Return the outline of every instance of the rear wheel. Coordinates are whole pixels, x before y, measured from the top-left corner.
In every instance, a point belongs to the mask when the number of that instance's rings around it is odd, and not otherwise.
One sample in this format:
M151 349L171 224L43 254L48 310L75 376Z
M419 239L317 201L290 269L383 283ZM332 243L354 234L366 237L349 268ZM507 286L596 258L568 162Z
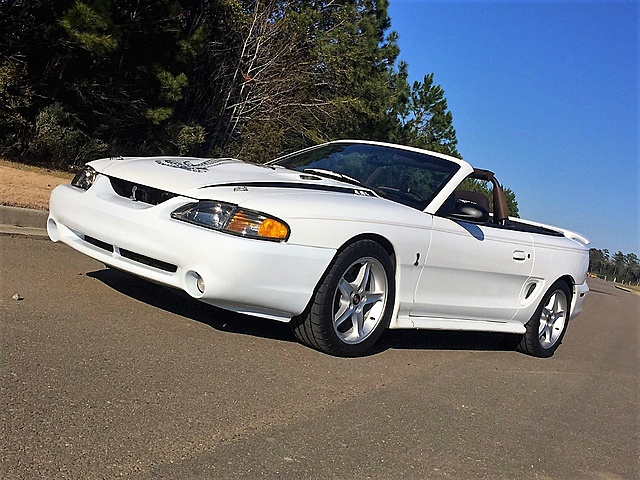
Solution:
M565 334L570 316L571 292L567 284L563 281L556 281L549 289L541 301L533 316L526 324L526 332L523 336L518 346L518 350L533 356L546 358L552 356L560 344Z
M314 295L311 305L304 314L291 320L291 325L294 333L301 342L326 353L342 356L358 356L367 351L379 338L389 324L395 297L395 284L393 263L387 251L379 244L370 240L363 240L350 245L338 254L320 282Z

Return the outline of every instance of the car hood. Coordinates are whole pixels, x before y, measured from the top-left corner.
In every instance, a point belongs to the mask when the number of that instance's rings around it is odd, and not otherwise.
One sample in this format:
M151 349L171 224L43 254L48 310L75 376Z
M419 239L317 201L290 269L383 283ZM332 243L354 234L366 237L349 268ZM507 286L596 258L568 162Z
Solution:
M180 195L196 198L207 198L207 190L212 187L270 186L275 188L290 187L314 190L343 191L347 193L371 192L367 189L311 174L285 169L281 167L256 165L229 158L218 158L214 159L175 157L117 157L93 161L88 164L102 174Z

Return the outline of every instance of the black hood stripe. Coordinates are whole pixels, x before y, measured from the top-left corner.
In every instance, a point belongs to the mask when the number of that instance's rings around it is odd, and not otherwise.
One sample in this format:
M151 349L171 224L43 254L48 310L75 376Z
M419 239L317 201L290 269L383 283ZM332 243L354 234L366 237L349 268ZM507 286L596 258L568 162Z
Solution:
M238 182L236 183L228 183L209 185L199 187L199 189L222 187L247 187L270 188L283 188L307 190L327 191L332 192L347 193L364 196L375 196L370 190L328 185L319 185L302 183L282 182Z

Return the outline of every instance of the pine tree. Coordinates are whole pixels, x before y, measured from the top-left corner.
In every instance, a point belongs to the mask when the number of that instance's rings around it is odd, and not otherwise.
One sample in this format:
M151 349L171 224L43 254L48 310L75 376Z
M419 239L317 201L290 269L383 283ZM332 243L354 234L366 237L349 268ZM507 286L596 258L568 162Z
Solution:
M178 0L167 0L142 4L132 0L44 0L29 2L15 0L2 2L0 20L4 38L0 43L0 92L7 90L29 94L18 113L0 109L0 122L6 126L11 143L0 144L1 153L35 161L48 161L61 166L89 159L99 154L147 154L185 150L186 143L203 141L198 125L187 125L177 117L176 110L187 86L195 54L202 42L200 32L190 29L189 14Z
M447 101L441 86L433 84L434 74L432 73L424 76L423 82L415 81L411 87L405 101L401 105L398 112L400 121L399 130L396 136L397 140L406 144L458 157L456 132L453 123L453 115L448 109ZM406 79L406 65L401 65L401 73Z

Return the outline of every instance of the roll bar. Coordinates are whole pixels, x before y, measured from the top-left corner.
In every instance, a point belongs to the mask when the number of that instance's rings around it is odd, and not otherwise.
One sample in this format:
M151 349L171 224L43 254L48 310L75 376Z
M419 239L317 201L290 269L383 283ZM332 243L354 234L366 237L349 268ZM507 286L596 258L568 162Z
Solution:
M503 225L505 224L508 218L508 210L505 193L502 186L496 178L493 172L481 169L474 169L473 173L468 177L480 180L491 182L493 187L493 222Z

